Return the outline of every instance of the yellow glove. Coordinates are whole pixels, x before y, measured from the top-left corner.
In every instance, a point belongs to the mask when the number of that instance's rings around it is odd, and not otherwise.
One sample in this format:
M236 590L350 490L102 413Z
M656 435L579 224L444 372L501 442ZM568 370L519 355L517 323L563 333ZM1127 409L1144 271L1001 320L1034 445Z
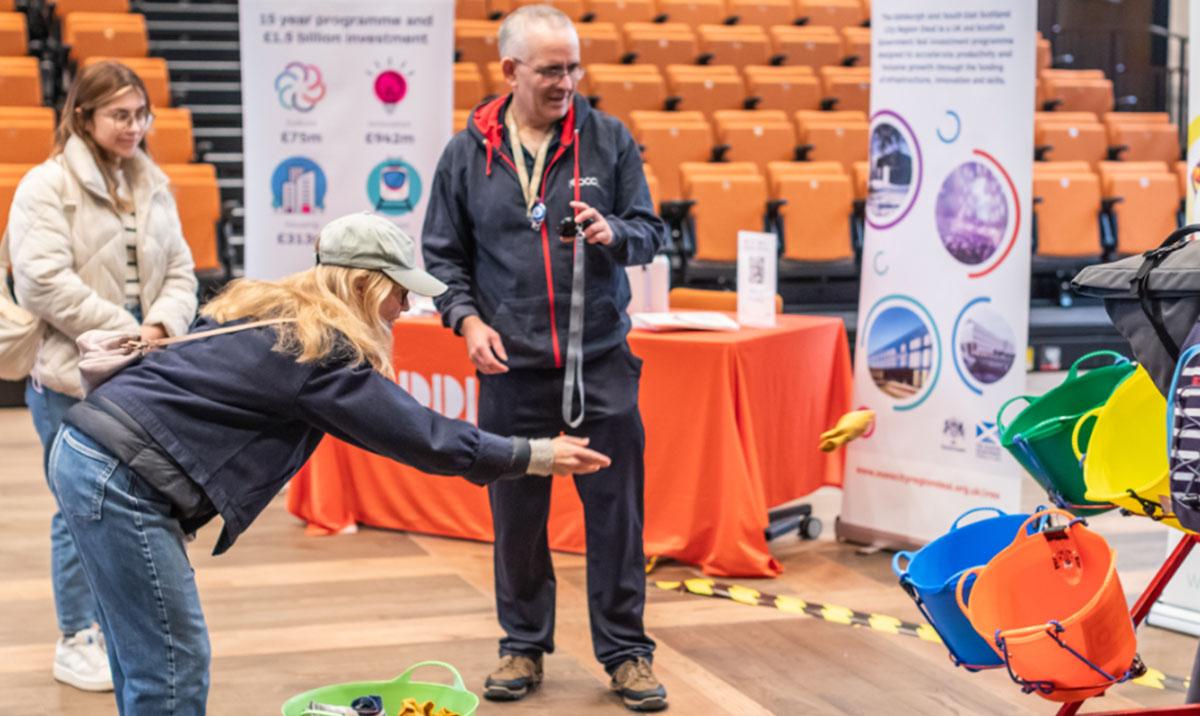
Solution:
M841 416L834 427L818 436L820 440L819 449L824 452L830 452L862 435L872 425L875 415L872 410L856 410Z

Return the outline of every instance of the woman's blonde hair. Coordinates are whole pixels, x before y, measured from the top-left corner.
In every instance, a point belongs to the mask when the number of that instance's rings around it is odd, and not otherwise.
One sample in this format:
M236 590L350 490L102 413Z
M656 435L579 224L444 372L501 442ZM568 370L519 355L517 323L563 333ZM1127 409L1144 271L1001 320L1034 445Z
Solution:
M111 155L97 144L87 129L87 123L94 120L96 110L132 88L140 93L146 104L147 112L151 111L149 96L142 80L132 69L118 62L107 60L86 67L77 75L68 92L56 132L54 154L61 154L71 136L78 136L88 147L102 175L111 200L119 210L127 212L133 209L132 202L119 197L117 175ZM135 182L138 165L134 160L121 160L120 165L131 185Z
M397 284L380 271L319 265L275 282L241 279L232 282L215 298L206 304L200 313L222 323L240 319L262 320L276 318L292 318L296 321L275 326L278 338L273 350L294 355L299 363L347 360L353 364L367 362L380 373L392 378L391 354L392 336L390 326L380 317L380 307Z

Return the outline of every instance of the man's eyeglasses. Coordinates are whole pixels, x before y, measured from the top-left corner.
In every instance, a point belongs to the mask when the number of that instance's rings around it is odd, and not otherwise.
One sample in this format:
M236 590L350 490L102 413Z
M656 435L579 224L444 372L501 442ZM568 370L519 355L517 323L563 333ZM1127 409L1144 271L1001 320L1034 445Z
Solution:
M570 76L572 80L578 82L585 75L585 69L580 63L573 63L566 65L554 65L542 67L535 67L521 60L514 58L514 62L528 66L543 79L550 82L556 82L560 81L565 77Z
M156 116L145 109L132 113L125 110L121 110L111 113L100 115L106 118L115 125L118 129L128 129L134 126L135 122L142 130L149 130Z

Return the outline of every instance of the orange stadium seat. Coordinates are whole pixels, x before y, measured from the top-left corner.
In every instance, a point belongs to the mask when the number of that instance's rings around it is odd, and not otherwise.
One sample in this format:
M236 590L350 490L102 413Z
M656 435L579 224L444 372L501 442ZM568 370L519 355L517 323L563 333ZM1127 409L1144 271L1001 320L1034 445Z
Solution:
M489 11L486 0L457 0L455 4L455 16L456 20L485 20L489 19Z
M623 38L616 24L609 22L595 22L593 23L580 23L575 26L580 40L580 52L581 62L585 65L601 63L620 63L626 52Z
M731 161L749 161L757 164L761 172L766 173L768 163L775 161L787 161L794 157L796 141L795 129L784 110L760 110L756 111L734 110L721 110L714 113L718 144L728 146L725 158Z
M652 22L658 14L655 0L586 0L584 17L587 21L583 25L594 22L610 22L620 24L630 22Z
M513 4L514 8L526 5L535 4L546 4L551 5L562 11L573 21L577 22L581 19L585 12L585 5L584 0L516 0Z
M698 38L691 27L682 23L643 23L635 22L625 24L623 28L627 52L635 54L635 62L654 64L664 71L669 64L693 64L700 54Z
M869 28L855 27L843 27L841 31L844 43L844 49L847 59L853 59L853 66L869 66L871 51L871 32Z
M782 56L784 65L817 67L840 64L844 55L843 41L834 28L823 26L774 26L769 29L774 54Z
M854 184L854 194L856 200L863 201L867 199L869 192L870 166L869 162L865 161L853 162L852 172L852 176Z
M1101 209L1101 190L1098 176L1089 170L1079 171L1045 170L1042 164L1034 164L1033 195L1035 199L1034 212L1037 220L1038 232L1036 252L1038 256L1057 258L1098 258L1102 253L1098 221Z
M735 67L726 65L691 66L683 65L670 65L667 69L667 80L672 98L678 98L678 110L699 110L710 116L714 111L722 109L743 109L746 95L744 81Z
M146 87L150 103L154 108L163 107L171 105L171 100L168 65L166 59L159 57L123 57L91 56L80 63L81 68L85 68L96 63L107 60L113 60L124 64L136 73L142 80Z
M1044 159L1051 161L1075 160L1086 161L1092 164L1107 159L1108 143L1104 127L1098 122L1058 121L1039 117L1035 122L1035 144ZM1038 113L1052 115L1055 113Z
M870 110L870 67L846 67L828 66L821 67L819 71L825 96L824 102L832 101L832 107L841 110L859 110L865 112Z
M783 220L783 260L800 262L826 262L852 260L855 255L851 241L850 219L853 211L853 190L850 177L842 173L810 174L785 173L777 174L772 180L771 197L788 202L779 209Z
M737 310L737 291L704 289L685 287L677 287L670 289L668 296L669 307L673 310L693 310L733 312ZM775 312L779 314L783 313L784 302L781 296L777 294L775 298Z
M469 62L459 62L454 64L454 109L470 109L476 106L487 93L484 83L484 79L477 64Z
M678 166L687 161L703 162L710 157L713 143L713 130L701 112L633 111L631 115L631 127L634 137L645 149L644 160L654 171L659 180L660 196L665 200L676 200L682 197Z
M485 83L489 94L498 96L508 93L511 89L507 83L503 73L501 61L497 60L492 62L487 63L484 75Z
M1102 70L1042 70L1040 80L1043 103L1057 109L1071 111L1088 111L1100 114L1110 111L1113 107L1114 100L1112 82L1103 76Z
M105 13L130 13L130 7L129 0L55 0L54 4L56 15L61 18L71 13L82 11Z
M807 24L814 25L825 25L839 28L849 26L861 26L869 17L858 0L796 0L797 13L800 17L807 18Z
M115 57L145 57L148 53L148 37L145 16L135 13L99 13L76 11L66 16L62 23L63 42L71 48L70 57L79 63L92 56Z
M221 266L218 256L216 226L221 214L220 199L215 168L212 164L161 164L160 167L167 176L178 207L184 236L191 250L197 271L220 270Z
M28 54L28 42L26 18L24 14L15 12L0 12L0 56L22 56Z
M820 175L831 174L836 175L845 173L845 167L841 162L831 161L774 161L768 163L767 172L769 181L772 187L777 180L785 176L798 175Z
M145 139L148 150L156 162L173 164L190 162L194 155L193 126L191 111L186 108L155 108L155 121Z
M33 168L36 164L28 163L20 164L0 164L0 234L6 231L8 216L17 185L27 172ZM0 280L7 278L0 275Z
M730 14L737 17L739 25L755 25L765 27L776 25L792 25L797 18L796 8L792 0L729 0L728 7Z
M668 22L685 23L696 29L703 24L720 24L726 21L730 15L725 0L659 0L659 10L665 15Z
M1108 142L1114 149L1118 158L1131 161L1143 161L1147 160L1172 162L1180 158L1181 146L1178 127L1169 121L1167 113L1129 113L1109 112L1103 117L1107 128Z
M800 110L819 110L822 94L819 81L810 68L805 66L748 66L743 69L748 99L756 100L753 108L762 110L777 109L790 113Z
M38 106L42 104L42 92L37 58L32 57L0 57L0 106Z
M699 25L698 32L702 57L708 63L715 65L731 65L739 68L748 65L762 65L767 63L771 54L769 37L760 26Z
M54 142L55 116L53 109L46 107L0 107L0 163L11 164L36 164L45 160L51 153Z
M498 60L497 35L500 23L496 21L466 20L459 20L454 23L455 41L455 48L457 52L457 61L463 62L484 63Z
M629 125L629 113L634 110L658 110L663 108L666 98L666 84L657 67L650 65L592 65L588 71L588 93L598 98L597 108L620 119Z
M866 160L868 156L868 139L869 127L864 113L855 111L835 112L822 112L800 111L795 114L798 141L802 150L807 147L807 153L802 156L806 159L840 161L848 172L855 162Z
M1177 227L1178 197L1178 178L1161 162L1148 163L1103 162L1099 165L1104 198L1118 201L1113 208L1116 224L1117 251L1122 254L1138 253L1157 247L1167 235Z
M737 233L741 230L762 231L767 198L766 182L758 173L721 175L705 173L692 174L684 173L684 197L697 203L690 209L694 219L695 261L733 263L737 256Z

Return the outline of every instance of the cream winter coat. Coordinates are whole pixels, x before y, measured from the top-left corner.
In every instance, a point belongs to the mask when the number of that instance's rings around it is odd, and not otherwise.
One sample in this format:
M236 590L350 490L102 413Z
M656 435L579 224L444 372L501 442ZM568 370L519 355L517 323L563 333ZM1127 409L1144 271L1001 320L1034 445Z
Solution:
M124 225L105 187L103 177L86 144L79 137L71 137L62 152L31 170L17 186L7 225L17 302L48 325L32 374L47 388L76 397L82 397L75 339L89 329L109 329L137 333L140 326L124 306L126 254ZM182 234L178 212L165 175L139 150L135 159L141 168L131 190L136 212L138 268L144 324L161 324L170 336L186 333L197 309L197 283L192 256Z

